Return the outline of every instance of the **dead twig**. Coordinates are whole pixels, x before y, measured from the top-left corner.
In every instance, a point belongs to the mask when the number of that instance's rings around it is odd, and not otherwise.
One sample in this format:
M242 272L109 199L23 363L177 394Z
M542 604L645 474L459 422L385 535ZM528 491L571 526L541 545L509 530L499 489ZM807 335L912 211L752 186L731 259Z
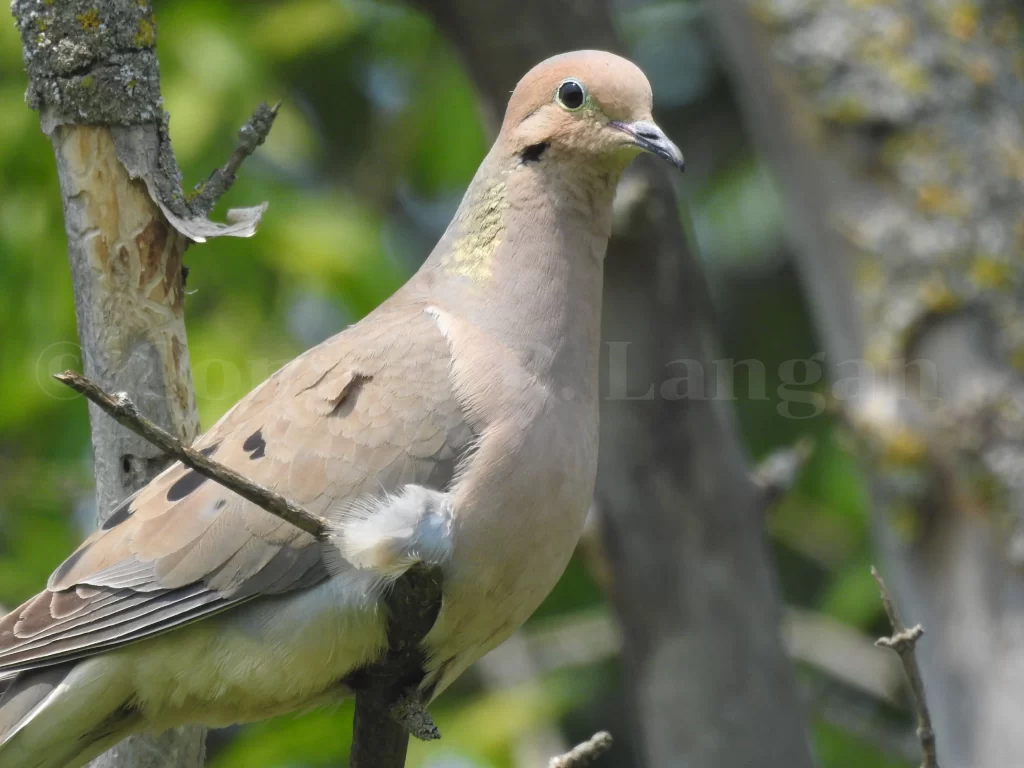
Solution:
M792 445L773 452L757 465L751 474L753 482L761 491L763 509L768 509L794 486L802 470L814 452L814 439L805 437L798 440Z
M352 750L366 757L353 765L389 768L402 766L409 733L423 740L440 738L439 731L408 682L422 666L421 641L433 624L440 606L441 584L439 575L431 572L425 574L413 569L397 581L384 600L389 612L388 628L389 648L384 658L373 666L354 674L351 686L357 693L356 736ZM329 535L329 522L188 446L140 414L132 401L123 392L111 396L89 379L73 371L54 375L58 381L85 396L117 422L139 435L198 473L218 483L272 514L321 540Z
M198 473L220 484L270 513L320 539L327 537L328 525L326 520L307 511L297 504L244 477L237 472L209 458L196 449L185 445L172 435L141 415L133 402L123 392L111 396L87 378L73 371L67 371L61 374L55 374L54 378L74 390L84 395L117 422L144 438Z
M917 642L925 632L919 624L911 628L906 627L883 580L876 569L872 566L871 573L879 588L884 608L894 632L892 636L879 638L876 642L877 646L891 649L899 655L911 687L914 708L917 721L917 736L921 746L923 760L920 768L939 768L936 752L936 740L926 699L923 680L917 662L915 650Z
M207 181L197 186L191 204L194 209L200 211L205 215L209 213L234 183L240 166L266 139L280 108L280 103L270 106L265 103L261 103L250 118L239 131L237 146L225 165L213 172Z
M549 764L549 768L579 768L590 765L610 749L613 742L612 736L606 731L600 731L587 741L578 745L564 755L552 758Z

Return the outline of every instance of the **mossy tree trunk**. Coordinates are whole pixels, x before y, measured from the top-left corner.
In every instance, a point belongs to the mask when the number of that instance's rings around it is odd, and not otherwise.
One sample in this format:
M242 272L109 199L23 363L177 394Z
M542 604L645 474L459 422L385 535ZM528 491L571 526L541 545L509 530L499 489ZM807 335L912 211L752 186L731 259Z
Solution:
M638 765L716 768L805 768L813 765L791 668L779 637L780 599L762 533L763 503L749 477L748 463L729 409L711 399L679 400L659 392L670 360L696 360L710 376L716 334L707 289L697 262L686 246L671 185L660 164L639 160L623 183L633 201L612 238L606 260L604 326L606 359L602 369L623 378L631 396L643 395L655 381L652 398L622 399L610 396L607 380L601 407L601 459L597 498L612 577L612 595L622 629L632 734L615 733L633 743ZM456 1L418 0L457 47L480 90L494 126L518 78L545 57L571 49L592 48L623 51L606 4L545 0Z
M16 0L11 8L22 35L24 59L29 78L27 102L40 113L43 130L52 140L63 201L84 373L108 392L126 392L143 414L188 443L198 435L199 425L189 363L183 312L182 256L188 241L171 223L156 199L157 187L176 188L177 180L169 166L165 116L162 110L152 9L145 0ZM143 486L167 464L165 457L146 441L116 424L96 407L90 406L98 521L102 522L118 502ZM193 727L173 730L156 737L132 737L92 763L107 768L200 768L204 758L204 730Z
M1024 357L1024 106L1021 5L1005 0L860 2L768 0L717 0L708 6L748 113L748 125L775 169L785 200L792 240L800 254L803 276L838 383L837 402L849 420L873 491L874 518L886 576L909 624L920 622L927 632L918 647L943 768L991 768L1019 763L1024 752L1024 427L1024 393L1018 373Z

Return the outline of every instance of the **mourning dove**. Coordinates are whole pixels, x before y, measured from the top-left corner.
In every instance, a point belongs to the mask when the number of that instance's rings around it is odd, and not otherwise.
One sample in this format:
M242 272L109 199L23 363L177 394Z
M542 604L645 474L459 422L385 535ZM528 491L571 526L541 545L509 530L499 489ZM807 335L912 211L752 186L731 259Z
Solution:
M574 550L591 500L597 460L599 330L603 261L610 232L613 196L621 173L636 154L647 151L682 169L682 153L651 120L651 87L638 67L610 53L585 51L559 55L536 66L519 82L511 97L498 138L476 174L451 224L419 272L365 319L297 358L247 395L196 443L205 454L331 521L331 536L322 542L177 463L120 506L51 576L45 590L0 620L0 674L16 675L0 705L0 767L64 768L80 765L131 733L196 722L220 727L339 700L350 693L345 676L380 657L386 641L381 592L417 561L437 566L443 576L443 603L426 639L420 691L428 701L522 624L554 586Z

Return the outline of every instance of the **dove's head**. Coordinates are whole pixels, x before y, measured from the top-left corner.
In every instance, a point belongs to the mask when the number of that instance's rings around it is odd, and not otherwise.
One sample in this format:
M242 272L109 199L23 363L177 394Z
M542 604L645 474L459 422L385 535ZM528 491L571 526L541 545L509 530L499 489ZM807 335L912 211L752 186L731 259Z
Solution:
M637 153L648 152L683 170L683 156L678 148L652 120L652 91L646 77L638 67L624 58L603 51L577 51L552 57L535 66L520 81L511 96L501 130L500 139L506 151L516 154L519 162L540 164L561 158L582 156L599 165L624 167Z

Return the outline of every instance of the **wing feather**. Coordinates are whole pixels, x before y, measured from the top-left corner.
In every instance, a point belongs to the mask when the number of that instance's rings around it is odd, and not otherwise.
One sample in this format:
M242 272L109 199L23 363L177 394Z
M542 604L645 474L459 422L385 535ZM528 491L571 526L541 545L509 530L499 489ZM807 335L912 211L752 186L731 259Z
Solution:
M417 306L408 304L389 309L386 304L366 319L286 365L237 404L195 445L222 463L322 515L364 495L378 496L412 482L443 490L452 479L457 459L473 439L449 383L449 349L433 321ZM51 576L46 590L0 620L0 673L61 663L164 632L263 595L310 587L329 577L316 539L177 463L116 509L109 522L81 545Z

